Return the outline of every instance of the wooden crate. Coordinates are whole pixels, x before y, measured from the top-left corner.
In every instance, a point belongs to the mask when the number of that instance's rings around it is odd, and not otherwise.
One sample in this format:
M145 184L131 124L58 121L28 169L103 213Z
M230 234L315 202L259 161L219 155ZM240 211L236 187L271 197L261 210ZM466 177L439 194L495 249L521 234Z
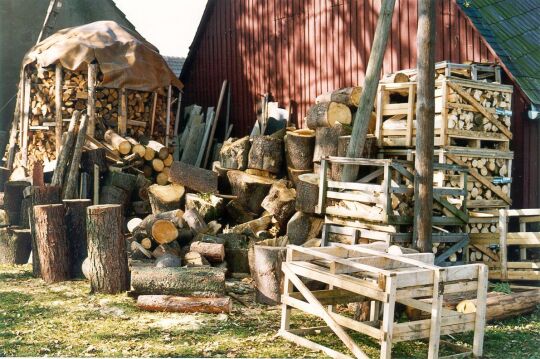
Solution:
M478 357L482 356L485 319L488 269L483 263L443 268L433 265L433 253L417 253L398 256L356 245L336 244L332 247L310 248L288 245L286 261L282 265L284 276L284 292L282 296L282 316L279 334L286 339L311 349L321 351L333 358L348 358L348 356L302 336L330 332L335 333L355 358L368 358L345 329L366 335L379 343L381 349L380 358L391 358L392 345L397 342L429 338L429 358L437 358L439 354L440 336L474 330L472 352L460 353L458 357L473 355ZM475 313L464 314L442 308L443 296L467 291L474 291L479 304ZM326 323L324 327L291 328L290 319L293 308L320 318ZM397 302L430 314L430 319L402 322L395 322L394 317ZM368 321L361 321L351 317L338 305L357 302L370 302L370 317ZM299 277L329 285L327 290L310 291ZM431 303L419 299L430 298Z
M435 63L435 71L438 75L442 75L448 77L452 76L453 77L463 78L477 81L481 81L501 83L501 70L500 66L490 63L474 63L470 64L454 63L447 61L443 61ZM417 68L401 71L414 78L417 73Z
M512 86L475 81L450 77L436 80L435 99L435 135L434 142L435 146L445 146L449 145L507 150L512 136L510 129ZM376 127L375 134L378 140L378 147L413 147L415 143L416 129L415 121L416 105L416 82L379 84L376 105Z

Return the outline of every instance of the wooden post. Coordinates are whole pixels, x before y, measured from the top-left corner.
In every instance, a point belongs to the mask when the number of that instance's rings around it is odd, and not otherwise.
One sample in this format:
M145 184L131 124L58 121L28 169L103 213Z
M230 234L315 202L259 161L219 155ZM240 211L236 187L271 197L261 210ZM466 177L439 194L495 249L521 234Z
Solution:
M88 131L88 135L95 138L95 126L96 110L95 105L96 97L95 88L98 69L98 65L94 63L88 64L88 95L87 112L89 120Z
M169 145L170 128L171 114L171 103L172 89L172 85L169 85L168 89L167 98L167 106L166 119L165 140L165 146L168 147Z
M433 159L434 137L434 108L435 66L434 62L435 44L435 2L428 0L420 0L418 7L417 51L418 55L417 66L418 70L417 81L417 94L416 117L417 122L415 171L414 221L413 242L418 249L423 252L430 252L432 248L432 219L433 197Z
M20 73L20 77L14 114L11 125L9 143L7 154L7 161L6 166L10 173L13 169L13 165L15 157L15 151L17 144L17 134L21 129L20 125L21 121L21 106L23 98L23 87L24 69Z
M27 151L28 143L28 131L29 123L30 109L31 97L30 99L31 91L31 80L29 76L25 74L24 87L24 96L23 107L22 116L23 114L22 123L22 135L21 139L22 147L21 151L22 155L22 164L25 168L27 165L28 155Z
M82 264L84 260L88 255L87 248L86 221L86 209L91 205L91 201L88 199L69 199L63 201L65 208L65 214L66 232L69 250L70 268L70 278L82 278Z
M65 141L61 150L57 155L57 161L55 169L53 175L51 184L55 185L62 186L64 182L64 176L66 171L69 167L68 165L72 155L72 149L75 142L76 136L76 132L75 128L78 121L80 117L80 112L76 110L73 113L66 136Z
M157 106L157 100L158 96L157 92L154 92L153 95L152 113L151 120L151 126L149 135L152 137L154 132L155 123Z
M391 30L392 18L394 8L395 0L382 0L380 13L374 37L373 45L370 56L367 68L359 106L356 113L351 138L347 152L347 157L353 157L358 158L362 154L377 90L384 55L387 43L388 36ZM347 182L356 180L358 170L358 166L345 165L342 174L342 180Z
M62 118L62 106L63 98L62 100L63 86L63 71L62 64L58 63L55 68L55 137L56 153L57 157L60 152L62 144L63 123Z
M120 92L120 105L119 103L120 109L118 119L118 134L121 136L125 136L127 132L127 100L126 89L121 87Z
M94 163L93 178L93 204L98 206L99 202L99 188L100 170L99 165L95 164Z
M222 106L224 99L226 89L227 91L228 81L224 79L222 86L218 102L216 109L214 120L208 140L206 147L206 152L204 158L204 162L203 160L201 168L207 168L209 158L212 151L213 140L214 138L217 125L220 115Z
M92 293L102 293L113 294L125 291L129 288L128 269L126 246L122 231L124 218L123 215L123 210L121 205L99 205L88 207L86 223L88 246L88 257L91 270L89 274Z
M79 171L79 168L81 160L83 146L86 139L87 127L88 123L86 115L82 115L76 142L72 157L68 175L66 182L63 198L66 199L74 199L78 197L77 194Z

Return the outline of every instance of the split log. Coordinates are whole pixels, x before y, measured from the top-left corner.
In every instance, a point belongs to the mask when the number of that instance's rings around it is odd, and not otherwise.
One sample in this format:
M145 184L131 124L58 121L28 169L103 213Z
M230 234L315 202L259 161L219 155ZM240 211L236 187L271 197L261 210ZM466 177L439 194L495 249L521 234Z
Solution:
M76 126L78 122L81 115L79 111L75 110L70 121L68 130L66 134L65 141L64 139L59 155L57 152L57 160L51 183L55 185L63 186L64 182L65 173L69 168L69 164L71 160L72 156L73 146L75 145L76 135Z
M63 192L63 199L74 199L78 197L79 171L83 147L86 140L86 136L88 125L88 119L86 115L82 115L76 141L71 158L69 170L65 184Z
M295 207L297 211L301 211L307 213L315 213L318 204L319 186L319 175L313 173L309 173L300 175L296 187L296 202Z
M247 136L237 140L229 139L224 142L219 153L220 167L225 168L243 170L247 169L248 161L248 157L250 150L251 146L249 136Z
M215 243L209 243L198 241L194 241L190 246L190 252L197 252L204 256L210 263L218 263L222 262L225 258L225 248L223 244Z
M316 103L332 102L336 102L354 108L359 106L360 99L362 88L358 86L356 87L349 87L331 91L322 94L316 97Z
M154 158L151 163L152 163L152 167L155 172L162 172L165 167L163 162L162 160L158 158Z
M214 193L218 192L218 177L217 173L181 162L175 161L170 168L169 181L173 183L182 185L195 191L203 193Z
M167 147L160 143L156 141L151 140L145 145L148 147L152 149L156 153L158 158L162 160L166 159L167 158L169 154L169 150Z
M131 143L111 129L110 129L105 132L104 136L104 140L120 153L122 155L128 155L131 151Z
M229 219L234 223L241 224L255 219L257 216L256 214L247 210L236 200L232 200L226 205L226 209Z
M299 245L303 244L310 239L317 237L320 232L322 228L323 223L323 219L318 217L314 216L301 212L297 212L289 221L287 225L287 235L290 244Z
M291 131L287 132L285 139L285 154L288 167L298 170L309 170L313 168L313 158L315 143L315 131L311 130L303 129L301 130Z
M140 242L140 244L144 249L149 250L152 248L152 240L149 238L143 238Z
M0 229L0 264L15 265L26 264L28 261L32 247L30 230L17 227L5 227Z
M178 229L175 224L168 220L162 219L158 219L152 223L151 231L150 233L152 237L157 243L161 244L165 243L169 243L177 239L179 234Z
M224 205L224 199L213 195L204 195L191 193L187 193L185 200L185 209L187 210L194 209L203 217L204 221L209 222L219 219L223 215Z
M23 192L26 187L30 186L30 183L26 181L7 181L4 186L4 208L7 214L10 225L17 226L21 226L21 206L23 199Z
M208 313L213 314L226 313L230 313L232 309L232 303L229 297L208 298L194 297L185 297L161 295L142 295L137 298L137 307L140 309L150 311L175 312L184 313Z
M315 142L315 146L313 158L313 162L320 162L321 158L331 156L337 156L338 150L338 141L340 136L347 135L348 130L339 124L332 127L321 127L316 129Z
M45 282L50 283L63 281L69 279L69 255L68 242L66 237L65 214L64 206L61 204L54 204L50 205L38 205L33 207L35 222L35 232L37 247L39 255L41 277Z
M206 223L202 217L199 213L199 212L193 209L190 209L185 212L182 218L183 218L190 228L196 233L205 233L208 229L208 227Z
M182 262L180 258L177 256L170 253L165 253L156 260L156 265L155 263L156 268L165 268L176 267L180 267Z
M249 260L250 269L256 290L256 295L255 299L257 303L272 305L276 305L280 303L280 299L283 287L283 274L281 270L282 263L285 259L286 255L286 247L278 247L262 246L256 244L253 247Z
M164 186L157 184L151 185L148 189L148 195L150 204L152 209L152 213L156 214L169 211L175 210L180 208L180 205L185 193L185 189L183 186L176 184L172 184Z
M201 253L197 252L189 252L187 253L186 253L183 259L183 264L189 267L206 266L210 266L209 262L208 261Z
M295 212L296 192L294 188L288 188L286 181L278 181L272 185L268 194L264 199L261 206L276 219L282 229L285 229L287 222Z
M281 170L283 155L283 141L282 139L270 136L256 136L253 141L248 157L248 168L263 170L273 173L279 173Z
M118 172L114 171L115 172L108 172L105 180L104 185L109 186L114 186L123 189L129 196L133 191L137 185L138 176L122 172Z
M314 105L309 109L306 118L307 128L314 130L320 127L332 127L336 123L351 124L352 120L352 115L348 106L335 102L322 102Z
M87 207L87 218L86 222L88 246L88 256L91 270L90 275L91 292L113 294L122 292L129 289L129 276L127 259L126 242L122 233L123 223L123 215L122 206L110 204L108 205L98 205Z
M210 267L190 267L168 268L140 267L133 267L131 275L131 285L135 293L142 295L150 294L189 296L214 297L222 297L225 293L225 274L223 270Z
M256 214L260 214L262 211L261 203L267 195L272 185L275 181L264 177L250 175L240 171L233 170L228 172L227 174L231 187L233 195L237 196L237 201L248 210Z
M66 233L69 251L70 273L70 278L81 278L83 274L82 271L82 264L84 260L88 256L87 245L86 220L86 213L87 209L91 204L91 200L87 199L67 199L63 201L65 208L65 215Z

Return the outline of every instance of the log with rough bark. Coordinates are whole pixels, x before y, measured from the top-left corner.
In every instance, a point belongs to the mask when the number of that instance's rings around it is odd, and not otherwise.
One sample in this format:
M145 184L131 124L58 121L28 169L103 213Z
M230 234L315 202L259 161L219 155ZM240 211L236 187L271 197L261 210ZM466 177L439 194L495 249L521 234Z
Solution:
M56 166L53 175L51 184L56 185L63 186L66 172L69 168L69 164L71 160L73 148L75 144L76 136L77 133L76 128L77 123L81 115L79 111L75 110L70 121L68 130L67 132L60 151L57 155L58 156Z
M359 105L362 88L360 87L349 87L331 91L322 94L316 97L316 103L335 102L343 104L349 107L355 108Z
M123 213L122 206L110 204L108 205L97 205L88 207L86 223L88 246L88 255L90 266L90 281L92 293L102 293L113 294L122 292L128 290L129 286L129 276L127 259L126 242L122 233L123 223Z
M53 204L49 205L38 205L33 207L35 222L35 231L37 247L39 255L41 278L48 283L52 283L67 280L69 279L69 252L68 243L66 235L65 214L65 210L63 204Z
M256 136L253 141L248 157L248 168L263 170L276 174L280 172L283 160L283 140L272 136Z
M214 172L181 162L175 161L170 168L169 181L173 183L182 185L195 191L203 193L218 193L218 174Z
M295 212L296 192L294 188L289 188L286 181L281 180L273 184L268 194L264 199L261 206L276 219L282 229L285 229L287 222Z
M317 128L315 138L315 147L313 157L313 162L320 162L321 158L329 156L337 156L338 150L338 143L339 137L345 135L349 134L349 130L340 124L330 127L325 127Z
M288 167L298 170L309 170L313 168L313 157L315 145L315 131L306 129L300 129L302 130L288 131L285 140L285 154Z
M30 230L17 227L4 227L0 229L0 264L14 265L17 264L26 264L28 261L32 247L31 240Z
M210 297L222 297L225 293L225 274L223 270L211 267L187 267L165 268L143 267L133 267L131 274L131 285L135 293L142 295L150 295L154 294L165 295L193 296Z
M202 216L201 216L197 210L191 209L184 212L183 217L182 217L189 227L190 228L196 233L205 233L208 229L208 227Z
M247 168L248 160L248 156L250 149L251 145L249 136L248 136L235 140L231 138L224 142L219 154L219 162L221 167L224 168L244 170Z
M183 186L176 184L171 184L164 186L157 184L149 186L148 191L149 201L152 209L152 213L156 214L169 211L175 210L180 208L180 205L185 193L185 189Z
M261 203L267 195L272 185L275 181L268 178L250 175L240 171L229 171L227 174L231 187L233 195L237 196L237 201L248 210L256 214L260 214L262 211Z
M175 312L184 313L208 313L212 314L229 313L232 309L232 300L228 297L209 298L199 297L185 297L162 295L142 295L137 298L137 307L140 309L150 311Z
M301 245L310 239L317 237L320 232L322 228L323 223L323 219L303 212L297 212L289 221L287 225L287 235L289 239L289 243L296 245Z
M206 222L210 222L219 219L223 215L224 207L225 207L223 198L218 197L213 195L204 195L192 193L187 193L185 199L185 210L195 209L203 217Z
M262 304L274 305L279 304L283 285L283 275L281 269L282 262L285 260L286 252L286 247L280 247L262 246L255 244L250 253L249 264L256 291L255 301Z
M312 173L304 174L299 176L298 181L296 185L296 202L295 207L297 211L301 211L307 213L315 213L316 207L318 205L319 185L319 175Z
M218 263L222 262L225 258L225 248L223 244L215 243L210 243L199 241L191 242L190 249L191 252L197 252L204 256L209 262L214 263Z
M228 270L232 273L250 273L248 256L249 246L249 241L245 235L232 233L223 233L217 235L217 238L224 240L225 252L225 261L228 265ZM201 240L205 241L207 240L206 236Z
M70 266L70 278L78 278L82 277L82 263L88 255L87 246L86 221L86 213L87 209L91 204L91 200L87 199L68 199L63 201L65 208L65 219L67 240L68 242Z
M313 105L308 111L306 118L307 128L314 130L320 127L331 127L338 123L349 125L352 121L352 116L349 107L340 103L334 102L322 102Z
M79 169L81 161L82 153L84 144L86 140L86 135L88 127L88 119L86 115L82 115L81 119L78 132L76 141L70 161L69 171L68 171L63 193L63 199L74 199L78 197L79 179Z
M105 132L104 136L104 140L120 153L122 155L128 155L131 151L132 144L126 139L118 134L114 130L110 129Z
M311 173L313 172L313 168L308 170L299 170L288 167L287 170L287 178L293 183L294 187L296 187L299 180L299 176L304 174Z
M23 192L26 187L30 186L30 182L24 181L7 181L4 186L4 208L7 214L10 226L11 225L17 226L21 225L21 206L23 199Z

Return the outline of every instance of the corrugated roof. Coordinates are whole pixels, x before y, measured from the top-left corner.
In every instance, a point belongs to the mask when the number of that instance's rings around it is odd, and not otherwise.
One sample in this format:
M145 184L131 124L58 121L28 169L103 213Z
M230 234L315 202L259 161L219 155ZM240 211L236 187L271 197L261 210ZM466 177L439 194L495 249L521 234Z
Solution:
M522 90L532 103L540 104L540 1L520 0L457 0L458 4L496 54Z

